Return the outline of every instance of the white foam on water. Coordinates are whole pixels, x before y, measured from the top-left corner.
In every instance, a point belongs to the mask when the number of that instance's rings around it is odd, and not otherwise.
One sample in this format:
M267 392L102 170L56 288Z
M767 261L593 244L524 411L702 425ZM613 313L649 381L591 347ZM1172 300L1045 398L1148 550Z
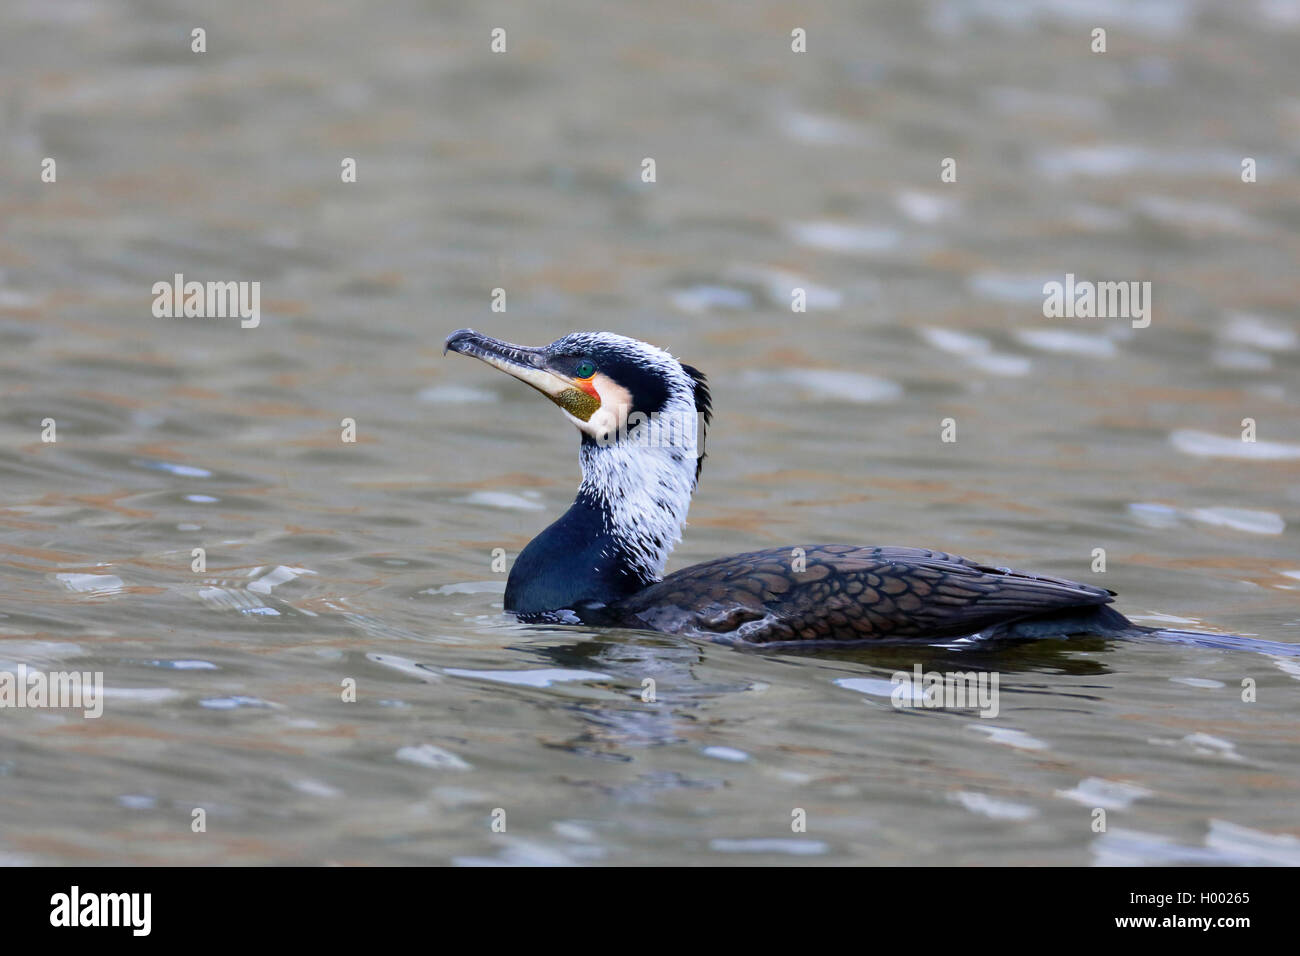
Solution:
M497 491L477 491L460 500L464 503L508 510L531 511L544 510L544 506L538 502L522 496L507 492Z
M752 284L758 287L769 304L784 309L789 309L793 301L793 291L798 288L804 290L804 305L808 311L837 310L842 306L844 297L839 290L820 284L801 274L765 265L736 265L724 271L724 278L732 281Z
M920 330L920 334L927 343L943 351L958 355L967 356L990 353L993 344L986 338L969 333L940 327L925 327Z
M977 273L967 277L967 287L974 295L994 301L1013 303L1043 302L1045 295L1043 288L1049 282L1061 282L1060 276L1028 274Z
M243 588L235 588L220 586L199 587L196 597L209 608L215 610L230 610L261 613L269 612L276 613L272 608L266 607L260 599Z
M163 668L178 670L215 670L219 669L216 665L207 661L199 660L155 660L149 662L151 665Z
M761 385L787 384L799 392L805 399L813 401L843 401L858 404L870 404L896 401L903 395L903 388L893 381L875 376L845 370L789 368L790 369L752 370L743 376L744 382Z
M1149 738L1148 743L1155 745L1187 750L1199 756L1213 756L1232 761L1241 761L1245 759L1236 751L1236 745L1231 741L1204 733L1198 732L1179 738Z
M901 242L901 234L893 228L861 226L826 220L791 223L787 229L793 241L806 247L854 255L869 255L887 252L896 248Z
M777 115L777 126L785 136L797 142L818 146L865 146L879 139L868 129L858 124L831 115L788 110Z
M428 769L466 771L473 769L471 765L455 754L432 744L427 743L400 748L394 754L398 760Z
M971 812L996 820L1027 820L1038 816L1038 810L1034 807L996 798L984 793L968 791L957 791L949 795L949 799L961 805Z
M306 795L327 798L335 798L342 795L342 791L332 785L313 779L302 779L291 782L291 786L297 791Z
M876 678L843 678L832 681L838 686L867 695L891 699L896 692L900 694L902 699L917 703L924 703L927 699L923 688L915 685L910 681L896 684L891 680Z
M991 341L978 335L957 330L939 327L926 327L920 330L921 336L928 344L942 351L960 356L968 365L991 374L1006 376L1017 376L1026 374L1032 367L1032 360L1023 356L994 352Z
M182 696L181 692L170 688L120 688L104 687L101 695L106 699L126 703L154 704L161 703L177 699Z
M441 678L437 670L426 664L407 658L390 654L380 654L371 652L365 655L367 660L403 674L431 683L439 681Z
M556 683L578 681L601 680L610 680L609 675L592 671L560 669L516 670L472 670L453 668L446 668L443 673L453 676L492 681L499 683L540 688L549 687Z
M1235 458L1254 459L1260 462L1287 462L1300 458L1300 445L1277 441L1243 441L1241 436L1228 437L1210 432L1201 432L1194 428L1180 428L1170 434L1169 439L1178 450L1187 455L1194 455L1198 458Z
M1228 314L1226 322L1218 333L1219 337L1230 342L1269 352L1276 351L1291 351L1300 347L1300 334L1294 327L1251 313L1236 312Z
M1211 353L1212 360L1218 367L1235 370L1254 371L1268 371L1274 367L1273 359L1267 354L1243 348L1214 348Z
M313 575L317 573L313 570L297 567L290 567L281 565L249 584L247 589L262 594L270 594L275 587L303 575Z
M1224 204L1164 196L1149 195L1138 197L1132 204L1140 214L1163 224L1188 231L1237 233L1261 231L1259 225L1234 207Z
M1247 859L1220 850L1182 844L1164 835L1118 827L1113 827L1092 841L1090 845L1096 866L1145 866L1178 864L1225 865L1248 863Z
M1141 786L1125 782L1093 777L1082 779L1072 790L1057 790L1056 795L1084 806L1108 809L1126 809L1139 799L1153 795L1153 791Z
M109 594L121 592L124 586L123 580L119 577L112 575L106 575L75 573L59 573L54 575L55 579L70 591L89 594Z
M1128 504L1127 509L1130 515L1140 524L1147 527L1161 529L1177 527L1181 522L1179 509L1159 503L1136 502Z
M1266 535L1281 535L1287 526L1281 515L1271 512L1226 507L1194 508L1185 513L1192 519L1211 526L1224 527L1248 533Z
M689 314L701 314L714 310L724 310L739 311L753 309L754 303L752 295L746 290L721 285L697 284L673 292L670 298L673 305L680 310Z
M1284 673L1296 680L1300 680L1300 661L1279 658L1275 658L1273 662L1276 667Z
M441 385L423 389L417 395L417 400L426 403L450 405L489 403L494 403L500 400L498 393L486 388L452 385Z
M952 197L939 195L935 193L906 190L895 195L895 203L899 210L910 219L921 224L931 224L954 218L959 214L961 207L960 201Z
M1035 154L1032 161L1037 172L1045 178L1056 181L1077 177L1104 179L1128 176L1140 173L1153 173L1168 177L1195 177L1221 174L1223 169L1239 168L1241 156L1206 150L1186 150L1173 152L1163 149L1153 149L1122 143L1107 143L1089 146L1042 149ZM1157 212L1162 211L1157 203Z
M1224 682L1212 679L1189 677L1170 677L1168 681L1191 687L1203 689L1223 689L1226 685Z
M1251 857L1257 864L1292 867L1300 866L1300 837L1290 834L1275 834L1253 829L1217 819L1211 819L1205 841L1207 847L1230 854Z
M255 697L240 695L233 695L224 697L204 698L199 701L199 705L205 709L222 710L233 710L246 708L261 709L278 707L270 702Z
M733 748L721 746L711 746L702 748L701 753L712 758L732 762L744 762L750 760L750 755L743 751Z
M503 593L506 585L505 581L476 581L474 582L464 582L446 585L435 588L424 589L418 593L434 595L451 594Z
M1032 368L1032 361L1027 357L1005 353L989 353L969 356L965 358L967 364L982 371L1001 376L1022 376L1028 373Z
M776 838L726 839L717 838L709 841L710 849L723 853L774 853L802 856L825 854L829 848L825 842L814 840L801 840Z
M973 730L984 733L994 742L1018 749L1037 751L1048 749L1049 745L1045 742L1022 731L1009 728L992 726L985 724L967 724L967 729Z
M1104 335L1061 329L1042 328L1038 329L1020 329L1015 332L1016 339L1026 346L1048 352L1072 354L1095 358L1106 358L1113 357L1117 351L1113 341Z
M134 460L133 464L153 470L163 471L181 477L198 477L203 478L212 477L212 472L198 467L163 461Z

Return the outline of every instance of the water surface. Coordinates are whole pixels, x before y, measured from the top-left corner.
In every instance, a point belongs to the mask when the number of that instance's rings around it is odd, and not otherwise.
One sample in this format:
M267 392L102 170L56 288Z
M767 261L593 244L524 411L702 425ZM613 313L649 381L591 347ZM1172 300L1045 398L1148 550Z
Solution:
M748 653L661 635L520 626L503 616L493 549L512 555L568 504L578 479L574 430L524 386L439 350L445 334L464 325L533 345L578 328L606 328L660 343L710 374L717 412L702 484L672 568L730 552L822 541L927 546L1110 586L1136 620L1300 643L1297 174L1300 4L1268 3L1055 3L663 3L636 9L598 4L231 4L26 3L0 11L0 109L5 119L0 286L1 666L103 672L110 697L97 721L63 711L0 710L0 860L13 863L1067 864L1300 862L1296 662L1281 657L1147 642L1043 643L995 652L894 648L824 654ZM1001 713L892 708L889 675L915 666L998 672ZM1152 323L1042 317L1042 283L1065 277L1152 282ZM193 279L261 281L263 321L154 318L150 288L180 272ZM207 25L208 53L188 51L193 26ZM1108 27L1108 52L1089 52L1090 29ZM508 29L508 53L488 51L495 26ZM808 53L790 53L793 27L808 30ZM808 313L790 312L792 287L808 291ZM340 182L342 158L358 160L358 183ZM39 182L43 157L57 159L57 183ZM939 182L943 158L956 158L957 182ZM1241 182L1242 157L1257 160L1257 182ZM643 158L656 159L657 183L640 182ZM939 441L942 419L956 420L957 442Z

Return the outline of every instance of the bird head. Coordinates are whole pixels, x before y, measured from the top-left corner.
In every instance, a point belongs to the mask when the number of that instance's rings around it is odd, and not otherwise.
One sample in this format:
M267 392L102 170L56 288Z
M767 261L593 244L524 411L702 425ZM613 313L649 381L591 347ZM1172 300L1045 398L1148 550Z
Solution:
M607 332L573 332L543 347L518 346L463 328L448 336L444 350L474 357L530 385L555 403L584 436L584 443L613 444L642 441L673 432L692 443L691 456L703 460L702 426L711 418L710 394L704 374L676 359L666 351L636 339Z

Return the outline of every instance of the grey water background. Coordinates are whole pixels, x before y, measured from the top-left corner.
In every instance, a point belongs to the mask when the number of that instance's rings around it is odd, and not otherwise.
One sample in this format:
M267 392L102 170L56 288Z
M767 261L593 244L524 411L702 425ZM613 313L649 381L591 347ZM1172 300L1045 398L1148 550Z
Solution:
M1039 643L988 655L935 648L753 654L661 635L520 626L503 616L493 548L513 554L568 504L578 479L574 429L527 388L439 348L462 325L533 345L578 328L606 328L660 343L711 375L717 410L702 484L672 567L740 550L824 541L927 546L1110 586L1135 620L1300 643L1300 424L1298 416L1300 5L1292 0L841 3L229 3L11 0L0 6L0 521L0 666L105 673L105 715L0 708L0 861L17 864L483 863L1288 864L1300 863L1299 664L1283 657L1146 642ZM925 669L991 669L1000 675L1000 715L891 707L890 674ZM1043 318L1042 284L1065 277L1152 282L1153 321ZM152 283L186 279L260 281L262 322L152 316ZM793 286L808 290L807 314L790 312ZM342 158L358 160L359 182L340 182ZM189 52L194 26L207 28L207 53ZM507 53L489 52L492 28L507 30ZM790 52L793 28L807 30L808 53ZM938 441L945 417L957 420L958 442ZM656 159L657 183L640 182L642 158ZM956 158L957 182L939 182L943 158ZM1108 29L1106 54L1089 50L1096 26ZM494 287L507 289L507 313L489 310ZM57 183L39 181L45 156L57 160ZM1255 419L1259 442L1241 442L1242 418ZM1242 183L1242 158L1256 159L1258 182ZM357 443L340 441L342 419L356 419Z

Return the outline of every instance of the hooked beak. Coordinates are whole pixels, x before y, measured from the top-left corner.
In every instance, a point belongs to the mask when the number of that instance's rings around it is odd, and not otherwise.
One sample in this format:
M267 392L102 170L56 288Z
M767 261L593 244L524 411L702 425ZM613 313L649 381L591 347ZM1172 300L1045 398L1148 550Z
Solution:
M452 333L445 342L444 354L449 351L476 358L524 382L545 395L566 411L585 422L600 405L600 399L590 384L549 369L545 349L519 346L486 336L471 329L461 329Z

